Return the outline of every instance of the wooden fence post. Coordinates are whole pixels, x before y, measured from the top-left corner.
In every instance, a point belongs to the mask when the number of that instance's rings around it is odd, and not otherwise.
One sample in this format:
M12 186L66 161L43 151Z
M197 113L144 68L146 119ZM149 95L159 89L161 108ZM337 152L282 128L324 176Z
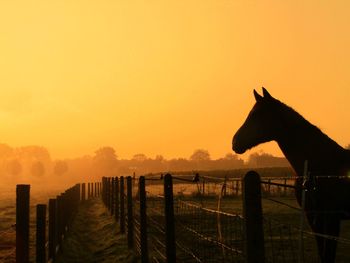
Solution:
M111 188L110 201L111 205L110 209L111 215L114 215L115 209L114 200L115 200L114 196L115 198L115 179L113 176L111 179Z
M25 263L29 262L29 214L30 204L29 206L30 200L30 185L17 185L16 190L16 263Z
M144 176L140 176L139 181L139 188L140 208L140 231L141 261L143 263L148 263L149 261L148 254L148 250L147 229L147 222L146 201L146 197L145 182L145 178Z
M119 220L119 214L120 216L119 209L119 203L120 205L119 200L119 181L118 177L115 177L115 209L114 207L115 213L115 219L117 223Z
M260 178L259 174L253 171L249 171L244 177L243 182L243 212L244 222L245 244L245 249L246 263L261 263L265 262L264 240L263 225L262 207L261 200L261 189Z
M62 222L64 217L63 216L63 205L62 194L61 194L56 197L57 206L56 215L57 228L56 243L60 248L61 246L62 236L63 222Z
M121 233L125 233L125 217L124 200L124 178L122 175L120 178L120 231Z
M85 189L86 191L85 187L85 183L83 183L82 186L82 195L81 200L84 201L86 200L85 193Z
M107 207L110 212L111 208L111 203L110 205L111 197L110 199L111 191L111 181L110 179L112 178L108 177L107 178L106 184L107 182L106 189Z
M173 188L172 177L169 173L164 176L164 186L165 208L165 217L166 251L166 255L167 263L175 263L176 261L176 255L175 232L174 212L173 193Z
M133 180L131 176L128 176L127 179L127 224L128 228L127 232L128 248L131 249L134 247L134 224L133 211L133 207L132 192Z
M202 186L203 188L203 197L205 194L205 179L203 178Z
M57 204L56 199L49 199L49 259L55 259L57 239L56 237L57 233Z
M106 179L104 176L102 179L101 193L103 202L105 205L105 206L107 205L106 202Z
M36 208L36 262L39 263L45 263L46 261L46 246L45 248L46 242L46 205L44 204L38 204Z

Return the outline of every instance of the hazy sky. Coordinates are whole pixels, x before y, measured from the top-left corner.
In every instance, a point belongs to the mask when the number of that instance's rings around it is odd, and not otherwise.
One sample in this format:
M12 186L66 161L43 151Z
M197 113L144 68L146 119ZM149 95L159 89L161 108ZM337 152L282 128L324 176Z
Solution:
M350 1L296 0L285 1L217 0L132 1L100 0L96 1L0 0L0 142L16 146L36 144L47 147L55 158L72 157L93 153L99 146L112 145L120 157L129 158L135 153L144 153L151 157L159 153L167 157L187 157L197 148L208 149L214 159L230 152L232 135L241 125L254 102L252 90L264 86L276 97L291 106L343 146L350 143ZM282 155L273 142L258 148L277 155Z

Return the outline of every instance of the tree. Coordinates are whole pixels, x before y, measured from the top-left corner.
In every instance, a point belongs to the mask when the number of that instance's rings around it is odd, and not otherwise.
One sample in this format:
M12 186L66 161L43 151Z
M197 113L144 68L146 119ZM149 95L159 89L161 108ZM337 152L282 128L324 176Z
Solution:
M202 149L199 149L195 150L193 154L190 156L190 160L195 161L209 161L211 159L210 156L209 152L206 150Z
M22 166L20 162L16 159L14 159L10 161L7 164L6 169L10 175L15 176L17 176L22 173Z
M17 155L22 159L35 160L42 161L42 162L47 164L51 162L51 158L48 150L44 147L32 145L33 146L26 146L16 149Z
M60 176L61 176L68 171L68 166L67 162L59 160L60 161L56 161L54 167L54 174Z
M106 147L102 147L95 151L95 155L93 159L94 164L97 174L101 176L113 176L116 171L117 161L117 156L115 152L114 148L107 146Z
M32 164L31 169L31 174L34 176L38 177L42 177L45 173L45 168L42 162L40 161L36 161Z
M139 153L140 154L135 154L132 159L134 161L142 162L146 160L147 160L147 156L145 154Z
M235 154L231 153L227 153L224 158L226 160L238 160L238 156Z

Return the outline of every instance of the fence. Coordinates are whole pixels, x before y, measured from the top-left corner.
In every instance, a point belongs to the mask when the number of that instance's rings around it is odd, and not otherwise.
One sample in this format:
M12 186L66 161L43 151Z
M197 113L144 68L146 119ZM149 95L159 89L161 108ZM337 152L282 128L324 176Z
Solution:
M141 176L138 181L132 177L103 178L103 199L106 205L120 225L120 231L126 234L129 248L134 249L140 256L143 262L319 262L315 239L316 234L311 231L305 221L303 211L296 202L294 194L294 186L290 184L291 178L264 177L263 182L256 172L248 172L243 179L233 178L222 178L196 175L190 176L173 176L169 175ZM336 238L340 244L349 245L350 240L343 238Z
M246 244L249 239L250 245L254 243L259 231L251 227L255 225L255 216L251 215L252 222L244 220L242 215L220 211L216 209L206 208L199 204L186 200L185 195L174 196L174 189L182 187L182 183L194 185L197 191L195 195L199 198L203 197L203 188L209 193L209 178L205 178L205 187L203 187L203 181L199 182L199 174L193 178L177 177L169 175L157 177L141 177L136 186L136 180L131 177L109 178L103 178L103 190L102 194L104 203L120 224L120 231L127 234L128 247L136 250L140 255L143 262L254 262L254 258L248 260L244 247L251 247ZM253 255L259 257L263 250L255 246ZM248 239L244 235L244 229L252 232ZM221 195L228 195L228 191L223 190ZM160 185L163 189L162 193L158 193ZM246 195L248 201L251 195Z
M8 261L11 262L15 261L21 263L32 262L35 258L35 262L53 262L55 259L65 235L69 229L70 223L77 209L79 204L87 198L91 198L100 194L101 190L101 183L87 183L87 194L86 191L86 183L78 184L66 190L55 198L49 199L48 206L45 204L36 204L35 232L35 240L31 240L30 233L32 231L30 223L30 185L17 185L16 190L16 224L4 231L0 232L0 237L13 233L15 231L16 240L15 247L8 247L9 252L0 258L4 262ZM34 250L30 254L30 249ZM33 253L36 256L31 256Z

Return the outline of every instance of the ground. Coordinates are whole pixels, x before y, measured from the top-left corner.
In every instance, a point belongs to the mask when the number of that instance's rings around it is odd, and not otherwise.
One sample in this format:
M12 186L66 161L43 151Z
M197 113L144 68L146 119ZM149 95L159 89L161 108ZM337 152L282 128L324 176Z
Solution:
M82 262L86 263L99 262L120 262L127 263L140 262L133 251L127 249L126 236L119 233L119 228L114 219L105 208L100 198L89 200L79 207L77 214L72 223L72 225L64 241L62 252L58 255L57 262L59 263Z

